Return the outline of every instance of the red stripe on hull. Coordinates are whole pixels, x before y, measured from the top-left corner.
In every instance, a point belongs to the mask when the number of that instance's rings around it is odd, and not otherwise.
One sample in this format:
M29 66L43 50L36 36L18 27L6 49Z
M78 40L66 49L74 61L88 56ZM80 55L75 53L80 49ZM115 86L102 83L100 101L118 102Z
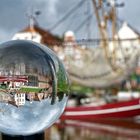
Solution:
M85 115L87 114L80 115L70 116L72 115L67 115L63 114L61 118L63 120L91 120L91 121L95 119L99 119L110 118L127 118L134 117L140 115L140 109L136 110L126 111L114 113L105 114L95 115Z
M136 105L140 104L140 99L132 99L134 100L120 102L112 103L99 106L95 107L96 106L89 106L91 107L86 106L72 107L68 107L64 110L67 111L81 111L85 110L83 111L88 110L96 110L107 109L122 107L127 106Z
M91 121L95 119L113 118L131 118L140 115L140 99L135 99L130 101L111 104L101 106L97 107L71 107L73 108L67 107L64 113L61 117L62 120L89 120Z

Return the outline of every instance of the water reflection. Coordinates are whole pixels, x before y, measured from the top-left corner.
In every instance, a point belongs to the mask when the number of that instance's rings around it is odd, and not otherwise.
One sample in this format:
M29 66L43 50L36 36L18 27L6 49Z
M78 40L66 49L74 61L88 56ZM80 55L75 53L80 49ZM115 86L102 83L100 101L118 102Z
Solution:
M140 123L138 122L127 120L112 121L110 120L107 124L92 122L87 122L69 121L63 122L53 125L50 129L46 130L46 132L45 137L46 135L46 140L140 140ZM112 123L113 121L114 123L114 124Z

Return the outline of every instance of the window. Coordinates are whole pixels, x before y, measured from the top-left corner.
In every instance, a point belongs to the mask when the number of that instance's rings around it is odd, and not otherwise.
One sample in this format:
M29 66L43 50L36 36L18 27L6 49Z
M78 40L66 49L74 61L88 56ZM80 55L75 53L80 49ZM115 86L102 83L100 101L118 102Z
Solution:
M38 86L38 77L36 76L29 76L28 81L29 86Z

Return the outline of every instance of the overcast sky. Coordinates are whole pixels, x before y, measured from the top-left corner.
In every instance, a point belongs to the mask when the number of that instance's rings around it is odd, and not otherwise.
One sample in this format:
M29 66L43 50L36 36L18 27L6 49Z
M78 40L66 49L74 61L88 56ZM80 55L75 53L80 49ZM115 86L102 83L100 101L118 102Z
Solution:
M49 29L62 17L73 7L82 0L0 0L0 42L3 42L7 40L10 40L14 34L24 28L28 25L28 19L26 15L28 14L32 6L34 10L39 10L41 11L41 15L37 18L39 25L45 29ZM75 30L77 29L79 24L85 19L88 14L85 13L87 12L92 13L93 8L92 10L91 0L84 0L86 1L83 5L79 7L77 11L73 14L54 30L51 31L56 34L63 35L64 32L68 30ZM140 7L139 9L140 4L140 0L118 0L119 2L123 1L125 2L125 6L123 8L119 8L118 11L118 16L122 19L126 21L136 29L140 32ZM79 38L83 38L85 33L86 32L88 28L88 23L84 23L86 24L84 28L80 28L82 29L75 34ZM90 30L94 29L94 19L92 20L90 24ZM86 10L89 9L89 6L91 10ZM88 3L90 3L90 7L89 5Z

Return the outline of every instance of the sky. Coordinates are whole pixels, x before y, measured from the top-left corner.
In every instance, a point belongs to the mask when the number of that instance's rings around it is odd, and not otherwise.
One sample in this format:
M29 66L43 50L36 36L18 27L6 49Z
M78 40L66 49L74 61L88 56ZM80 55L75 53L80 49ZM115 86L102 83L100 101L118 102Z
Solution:
M82 0L0 0L0 42L3 42L11 39L14 34L19 31L23 29L28 25L29 21L28 16L27 16L30 12L32 8L34 10L32 11L40 10L42 14L37 17L38 24L43 28L49 30L54 26L57 21L61 19L69 10ZM87 16L93 13L93 9L92 7L91 0L83 0L85 1L83 5L79 6L77 10L68 18L61 24L58 27L50 31L54 34L62 36L67 30L71 30L74 31L78 29L79 26L79 29L76 33L76 37L81 39L87 36L88 36L87 30L92 31L92 33L90 33L91 38L93 38L95 31L96 30L94 25L96 24L94 18L89 22L85 23L85 26L80 28L79 25L87 18ZM125 21L126 21L133 27L140 32L140 20L139 16L140 14L140 10L139 6L140 4L140 0L118 0L119 3L123 1L126 5L122 8L118 8L118 14L119 18L124 20Z

